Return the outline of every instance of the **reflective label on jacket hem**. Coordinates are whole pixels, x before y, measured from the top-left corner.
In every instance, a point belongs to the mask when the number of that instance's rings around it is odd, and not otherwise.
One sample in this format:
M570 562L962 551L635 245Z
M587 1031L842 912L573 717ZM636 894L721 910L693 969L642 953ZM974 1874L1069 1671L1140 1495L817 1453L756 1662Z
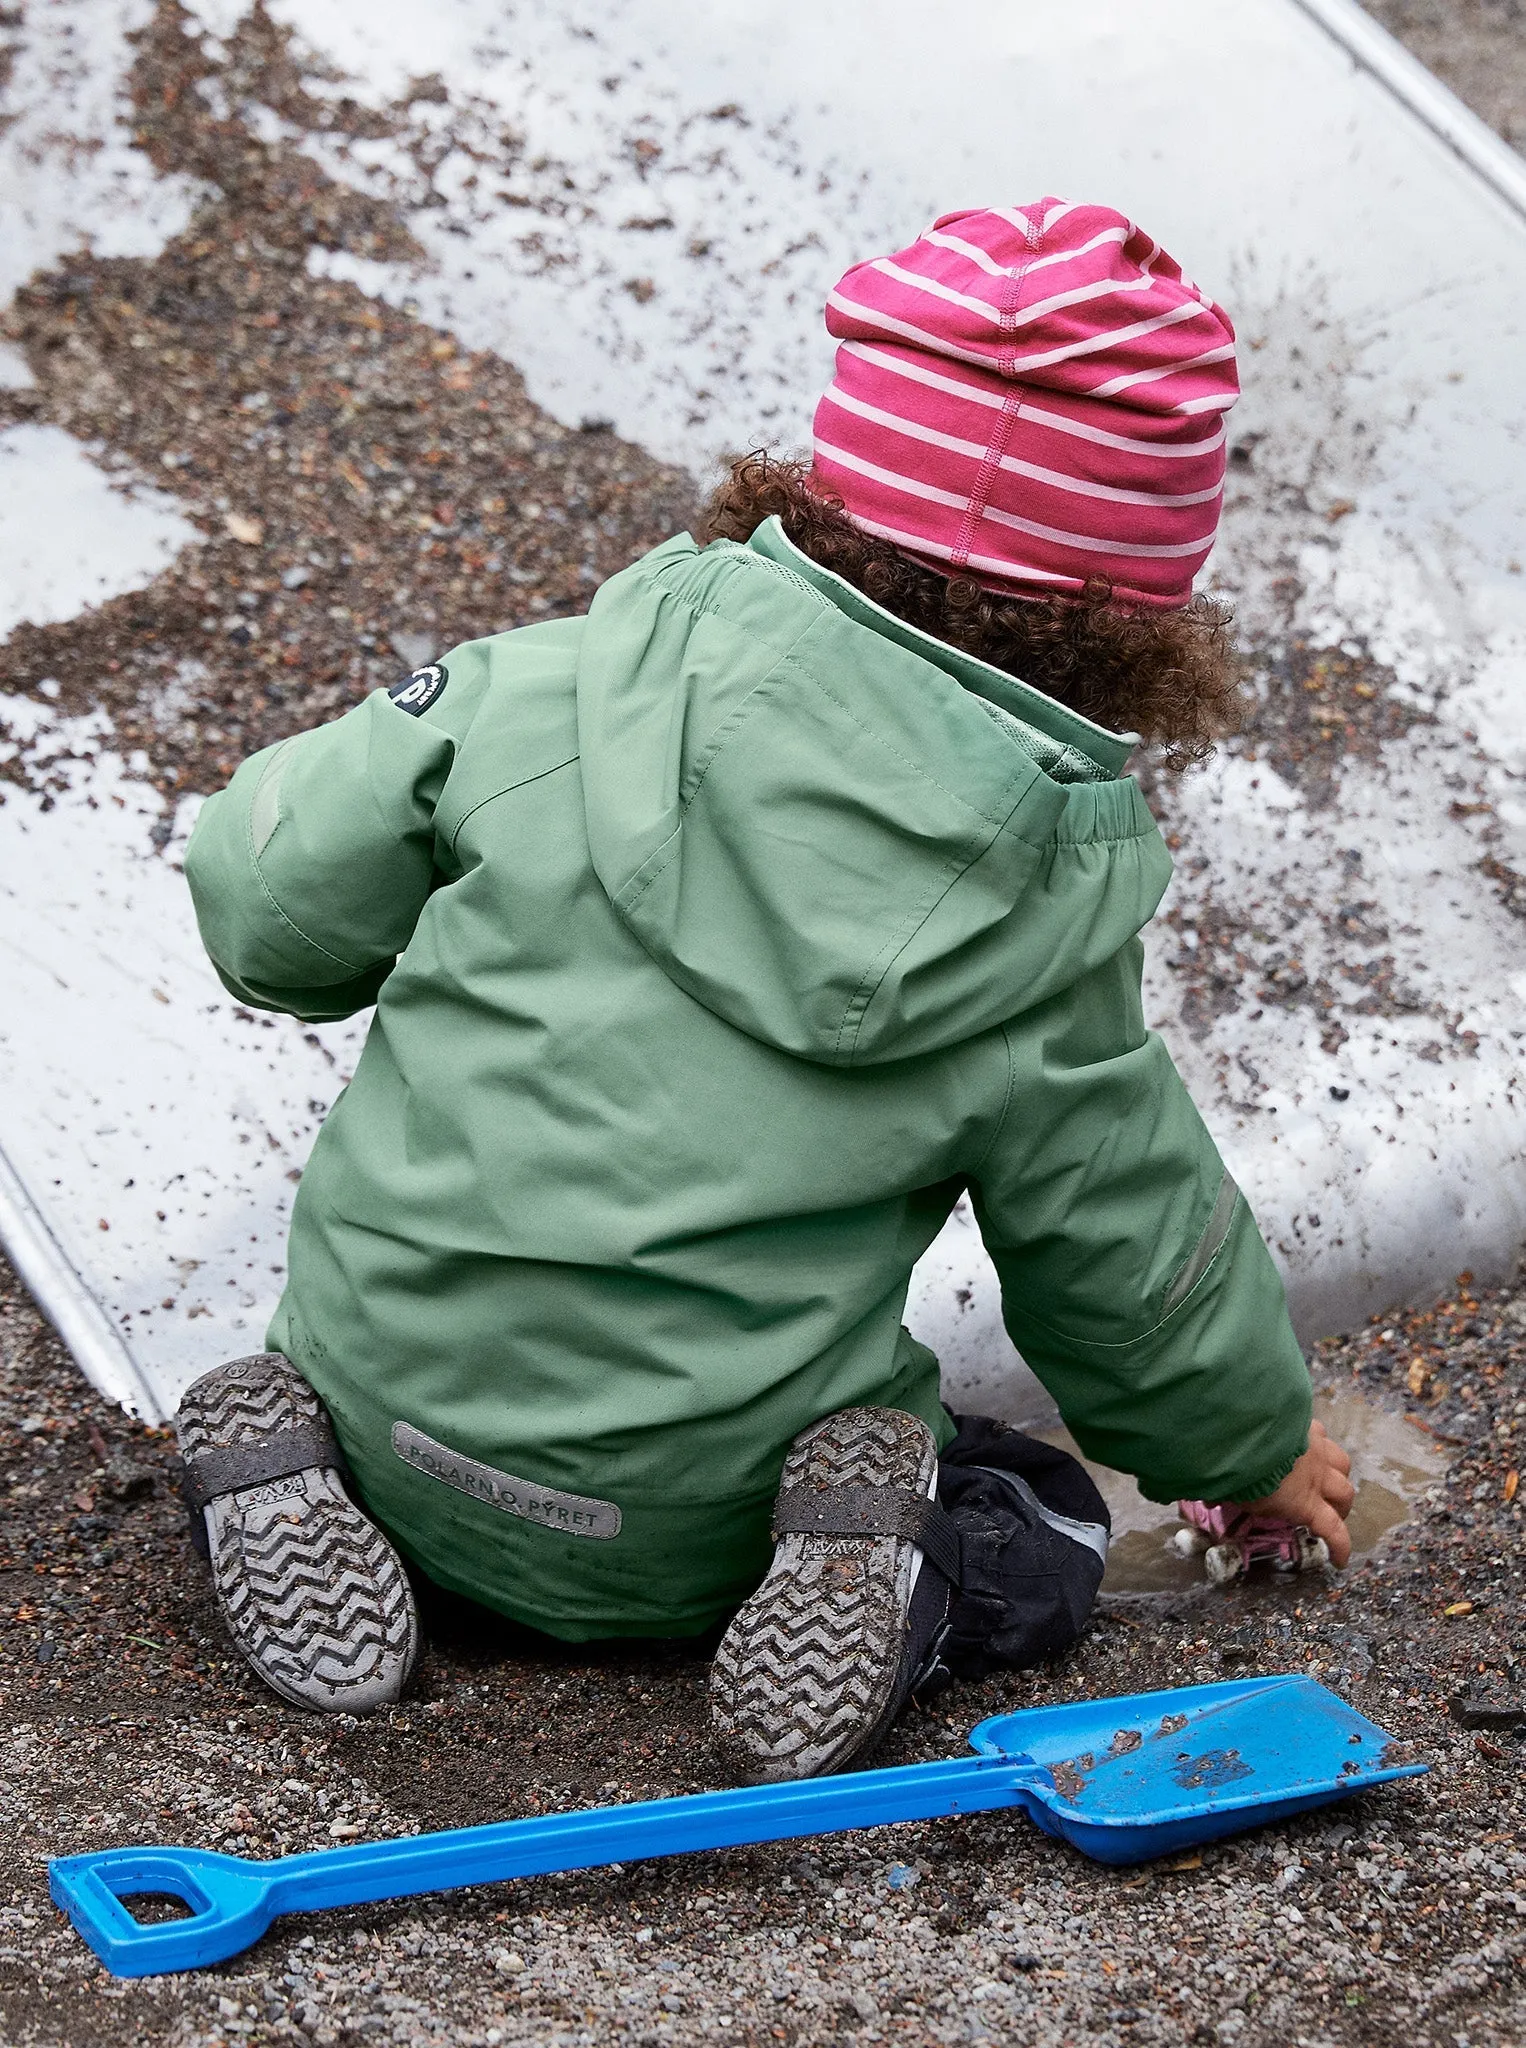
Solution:
M500 1510L564 1534L607 1540L620 1534L623 1513L615 1503L540 1486L463 1455L434 1440L401 1419L392 1426L391 1443L397 1456L417 1471Z

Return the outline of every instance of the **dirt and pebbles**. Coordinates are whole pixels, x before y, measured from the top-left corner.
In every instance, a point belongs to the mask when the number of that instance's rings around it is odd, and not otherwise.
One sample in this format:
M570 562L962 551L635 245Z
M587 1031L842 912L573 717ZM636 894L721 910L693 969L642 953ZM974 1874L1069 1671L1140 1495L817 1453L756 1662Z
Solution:
M405 255L412 244L391 215L332 181L295 146L260 141L246 116L254 101L310 128L320 113L307 104L284 38L256 8L214 67L175 0L163 0L137 42L131 78L136 138L160 171L197 179L208 193L185 231L152 260L76 260L32 279L0 317L0 333L24 352L34 384L0 391L0 423L55 424L91 445L110 471L165 484L202 535L152 585L64 623L18 626L4 647L5 688L46 692L60 712L105 711L121 751L146 754L149 776L168 797L217 788L247 752L329 716L463 639L580 611L603 578L689 522L698 506L695 484L593 422L569 428L529 402L515 368L359 291L307 273L309 250L342 248L361 256ZM365 131L372 121L349 102L323 105L321 121Z
M1416 1749L1431 1772L1329 1812L1139 1873L1103 1872L1021 1823L990 1817L596 1873L281 1923L243 1960L197 1976L121 1984L102 1973L47 1902L46 1857L117 1842L182 1839L255 1855L728 1782L708 1731L701 1655L654 1648L576 1656L456 1610L431 1613L426 1658L404 1705L369 1722L322 1722L276 1703L231 1658L171 1490L172 1442L125 1419L86 1387L7 1269L0 1268L0 2038L16 2048L592 2044L920 2042L1345 2044L1499 2048L1526 2038L1526 1738L1510 1723L1526 1700L1519 1443L1526 1406L1526 1285L1392 1317L1316 1354L1316 1379L1406 1413L1450 1459L1447 1474L1374 1558L1342 1578L1110 1601L1073 1655L1039 1672L963 1690L894 1731L882 1762L956 1754L971 1723L998 1709L1260 1671L1313 1669ZM257 14L210 79L168 0L141 41L133 86L139 135L161 165L205 180L209 196L186 232L153 262L79 262L31 282L4 318L37 383L0 394L0 419L57 422L130 474L169 482L204 535L152 586L78 622L16 632L4 651L7 689L54 684L63 710L103 708L167 794L211 789L245 751L342 706L463 635L576 609L599 578L691 516L696 486L600 428L559 425L529 403L514 369L304 266L311 246L393 254L398 225L239 115L247 97L303 116L280 39ZM1517 0L1379 3L1377 11L1510 133L1526 75ZM1266 683L1262 736L1307 779L1392 710L1381 677L1315 671L1298 649ZM1253 966L1294 998L1297 960ZM1351 715L1309 720L1324 691ZM325 120L374 118L326 101Z
M892 1733L880 1762L956 1755L975 1719L1008 1708L1262 1672L1306 1670L1334 1685L1429 1764L1431 1772L1280 1827L1137 1871L1104 1871L1020 1821L990 1816L723 1853L280 1922L247 1957L200 1974L123 1984L107 1977L47 1901L45 1859L118 1842L185 1841L263 1857L356 1839L706 1788L731 1781L707 1726L703 1656L664 1648L572 1653L457 1610L433 1613L423 1665L404 1704L367 1722L326 1721L281 1706L231 1657L172 1489L173 1445L93 1397L14 1282L4 1279L0 1334L0 2039L19 2048L361 2047L364 2042L517 2048L522 2044L865 2043L1331 2044L1511 2048L1526 2034L1526 1654L1520 1466L1526 1413L1526 1285L1392 1318L1315 1354L1316 1380L1402 1412L1450 1457L1447 1473L1371 1560L1346 1575L1108 1600L1075 1653L1036 1672L960 1688Z

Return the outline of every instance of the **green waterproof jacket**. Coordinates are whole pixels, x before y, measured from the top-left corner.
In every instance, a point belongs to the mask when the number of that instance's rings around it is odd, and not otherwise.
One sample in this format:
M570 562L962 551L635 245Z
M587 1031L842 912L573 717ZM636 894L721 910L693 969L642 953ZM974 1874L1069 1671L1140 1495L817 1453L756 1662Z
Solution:
M1090 1456L1137 1476L1149 1496L1255 1497L1274 1488L1306 1443L1310 1388L1273 1264L1161 1042L1142 1021L1140 930L1158 905L1171 863L1117 738L1011 678L904 625L799 553L771 520L747 546L672 539L600 588L589 613L461 645L408 684L251 758L201 812L186 864L206 947L241 1000L318 1021L378 1005L358 1069L322 1128L294 1208L287 1289L268 1338L326 1400L368 1508L434 1580L562 1637L700 1632L754 1587L770 1557L769 1510L786 1446L802 1426L847 1404L894 1404L947 1435L935 1358L900 1326L910 1271L966 1187L1001 1279L1007 1327Z

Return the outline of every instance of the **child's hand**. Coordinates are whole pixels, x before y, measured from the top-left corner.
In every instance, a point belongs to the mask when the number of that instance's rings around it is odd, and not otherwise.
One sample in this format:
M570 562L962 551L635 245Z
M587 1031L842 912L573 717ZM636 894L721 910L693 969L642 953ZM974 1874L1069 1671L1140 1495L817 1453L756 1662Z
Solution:
M1322 1424L1315 1420L1311 1426L1308 1447L1272 1495L1241 1504L1256 1513L1277 1516L1303 1526L1327 1543L1332 1563L1342 1568L1350 1561L1351 1541L1345 1524L1356 1496L1350 1479L1351 1459L1327 1434Z

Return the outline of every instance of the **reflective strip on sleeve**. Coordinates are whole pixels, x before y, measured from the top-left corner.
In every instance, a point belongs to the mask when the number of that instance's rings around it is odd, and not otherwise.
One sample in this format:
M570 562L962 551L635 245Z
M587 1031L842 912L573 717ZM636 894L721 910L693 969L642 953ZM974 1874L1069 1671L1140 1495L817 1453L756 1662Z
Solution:
M1227 1237L1239 1193L1237 1186L1226 1169L1213 1210L1193 1252L1177 1273L1166 1293L1162 1310L1163 1320L1177 1308L1202 1278Z

